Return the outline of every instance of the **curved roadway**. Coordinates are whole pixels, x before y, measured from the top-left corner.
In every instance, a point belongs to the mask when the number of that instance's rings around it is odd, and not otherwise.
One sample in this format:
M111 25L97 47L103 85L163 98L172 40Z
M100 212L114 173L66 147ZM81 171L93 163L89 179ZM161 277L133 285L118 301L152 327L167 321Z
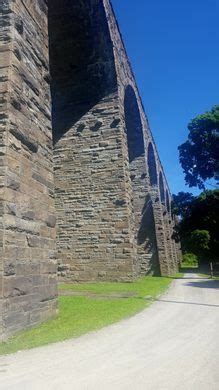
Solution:
M141 313L133 317L94 333L89 334L76 339L7 356L0 357L0 390L60 390L64 389L79 390L219 390L219 281L200 279L194 274L187 274L184 279L175 280L166 294Z

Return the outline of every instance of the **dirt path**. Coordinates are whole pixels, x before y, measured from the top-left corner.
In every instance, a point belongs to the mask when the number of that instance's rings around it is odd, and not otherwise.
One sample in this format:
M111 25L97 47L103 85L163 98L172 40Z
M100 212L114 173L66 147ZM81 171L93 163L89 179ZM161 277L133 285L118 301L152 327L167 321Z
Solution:
M167 294L163 296L149 308L132 318L77 339L0 358L0 390L60 390L64 389L81 390L219 390L219 281L214 281L198 278L193 274L188 274L185 279L175 280Z

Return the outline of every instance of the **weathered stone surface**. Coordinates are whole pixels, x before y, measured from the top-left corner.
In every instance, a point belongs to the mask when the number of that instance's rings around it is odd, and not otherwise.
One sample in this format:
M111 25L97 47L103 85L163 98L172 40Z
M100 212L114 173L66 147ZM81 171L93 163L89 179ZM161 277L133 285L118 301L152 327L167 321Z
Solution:
M52 139L50 86L46 76L49 71L47 9L45 1L15 0L4 0L0 5L0 148L1 152L0 179L4 189L0 193L0 246L1 250L0 265L1 294L0 299L0 338L5 337L15 331L34 325L45 317L53 316L56 312L56 284L51 288L51 276L54 283L56 276L56 265L50 257L50 253L55 247L55 232L53 189ZM7 168L1 172L1 167Z
M175 270L173 266L171 232L164 219L158 179L160 171L163 176L165 190L169 190L144 111L136 85L109 0L89 1L80 2L56 1L49 2L49 19L51 84L53 111L55 193L57 223L57 242L59 269L59 275L76 281L101 279L110 280L131 280L140 274L154 273L171 274Z
M37 323L52 316L56 311L56 269L60 278L75 281L100 280L130 281L140 275L149 273L169 275L175 272L178 266L179 249L173 238L174 221L171 214L171 196L141 101L136 84L109 0L35 0L5 0L0 3L0 262L0 337Z

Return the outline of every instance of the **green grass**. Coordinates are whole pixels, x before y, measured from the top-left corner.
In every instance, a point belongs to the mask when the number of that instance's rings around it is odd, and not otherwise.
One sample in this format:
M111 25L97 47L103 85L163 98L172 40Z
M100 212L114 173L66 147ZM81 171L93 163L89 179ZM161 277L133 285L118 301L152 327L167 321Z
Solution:
M150 304L150 301L143 299L148 296L155 298L166 290L171 282L170 278L146 277L133 283L98 283L61 285L60 290L68 290L96 294L96 297L73 296L63 296L59 297L59 313L57 318L48 321L34 328L19 333L10 338L7 342L0 343L0 355L40 346L72 338L77 337L88 332L96 330L121 320L135 314L143 309ZM134 293L134 296L126 298L113 298L109 296L114 293ZM100 294L110 295L106 298L101 298Z
M196 270L194 269L198 269L198 264L192 264L188 262L182 262L181 265L181 269L186 268L190 268Z
M178 272L174 277L174 279L182 279L184 277L184 273L182 272Z
M99 294L106 295L104 294L125 293L135 293L138 298L142 298L148 295L154 297L158 294L162 293L166 288L169 284L168 278L164 278L148 276L139 280L135 282L129 283L108 282L94 283L70 284L60 284L59 287L60 291L67 290L77 292L86 292L94 294Z
M199 276L203 278L207 278L213 280L219 280L219 276L213 276L211 279L211 274L209 273L199 273Z

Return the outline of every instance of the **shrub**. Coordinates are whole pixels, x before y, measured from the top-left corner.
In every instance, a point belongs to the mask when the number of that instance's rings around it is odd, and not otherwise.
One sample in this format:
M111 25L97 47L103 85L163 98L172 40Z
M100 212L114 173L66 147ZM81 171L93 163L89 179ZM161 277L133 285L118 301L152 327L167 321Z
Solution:
M191 253L185 253L183 256L182 265L190 267L191 266L196 267L194 266L198 266L198 258L195 254Z

